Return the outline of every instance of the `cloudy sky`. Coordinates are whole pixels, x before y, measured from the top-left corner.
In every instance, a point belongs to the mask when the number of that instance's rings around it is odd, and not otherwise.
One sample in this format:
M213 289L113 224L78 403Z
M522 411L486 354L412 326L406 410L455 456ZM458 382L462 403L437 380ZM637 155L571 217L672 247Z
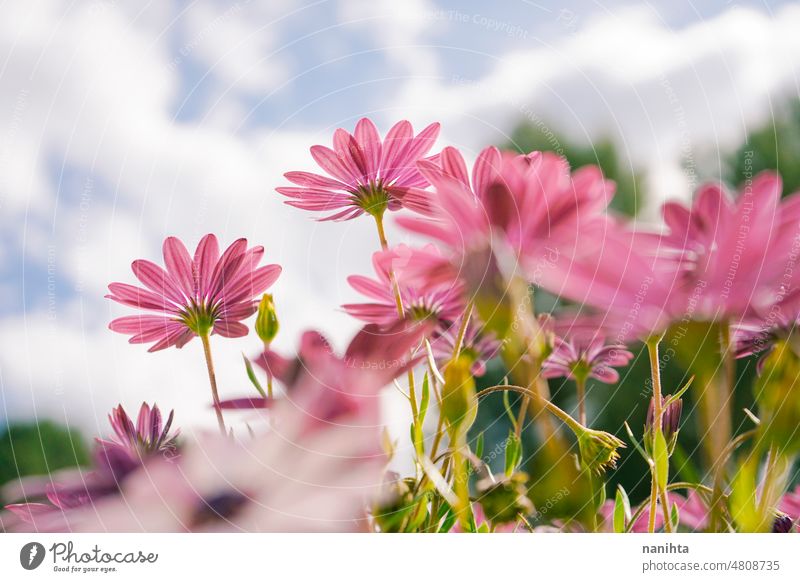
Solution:
M710 146L726 150L741 141L748 127L766 121L785 98L798 93L800 6L782 2L580 1L563 2L515 0L505 2L410 0L184 2L103 0L4 2L0 22L0 426L10 419L50 417L96 432L105 431L105 413L119 401L132 407L145 399L181 409L182 421L214 422L206 407L207 384L200 345L151 354L107 330L108 320L127 311L102 299L109 281L134 282L129 263L138 257L160 261L160 243L166 235L179 235L191 246L206 232L215 232L226 244L240 235L265 246L268 261L282 264L285 271L274 289L283 326L277 346L291 350L301 329L320 327L341 346L358 326L336 308L354 297L344 281L348 273L369 272L369 251L377 243L369 221L322 225L283 204L274 190L286 170L314 168L307 147L328 142L335 127L352 128L359 117L369 115L384 132L397 119L408 118L418 127L438 119L444 125L440 145L458 145L470 157L485 144L502 142L520 119L542 123L582 143L601 136L613 138L637 169L646 171L647 217L665 197L687 197L692 176L682 169ZM234 397L248 390L238 354L256 350L255 339L213 342L223 394Z

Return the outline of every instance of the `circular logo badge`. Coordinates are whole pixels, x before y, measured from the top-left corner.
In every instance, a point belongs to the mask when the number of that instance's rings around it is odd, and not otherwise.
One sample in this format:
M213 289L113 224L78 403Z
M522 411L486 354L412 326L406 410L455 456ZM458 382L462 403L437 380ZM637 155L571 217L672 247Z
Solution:
M46 552L44 546L37 542L29 542L23 546L20 552L20 562L23 568L27 570L33 570L41 565L45 557Z

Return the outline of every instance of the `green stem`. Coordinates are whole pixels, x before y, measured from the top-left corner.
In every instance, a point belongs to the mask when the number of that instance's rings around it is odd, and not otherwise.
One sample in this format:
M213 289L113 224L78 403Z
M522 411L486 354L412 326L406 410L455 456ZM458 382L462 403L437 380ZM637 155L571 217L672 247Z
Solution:
M227 434L221 409L214 368L210 347L209 334L205 333L200 335L201 340L203 347L211 389L213 402L220 431L223 435Z
M654 416L652 430L653 439L651 450L655 449L655 439L662 430L663 414L663 401L660 370L659 345L663 335L649 337L646 342L649 358L653 391ZM664 523L665 532L671 532L671 526L668 499L665 490L660 490L657 484L657 477L655 467L651 471L651 481L650 512L648 526L648 532L652 534L655 530L656 501L659 497L661 501Z

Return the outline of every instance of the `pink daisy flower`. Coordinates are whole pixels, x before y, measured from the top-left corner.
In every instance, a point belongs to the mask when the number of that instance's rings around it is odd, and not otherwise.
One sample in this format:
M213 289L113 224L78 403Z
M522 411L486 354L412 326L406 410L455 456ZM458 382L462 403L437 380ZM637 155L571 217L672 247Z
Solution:
M572 300L597 307L608 315L609 322L629 329L632 335L644 336L664 330L672 320L688 318L699 321L729 320L733 324L744 323L748 328L753 317L772 312L772 305L780 304L785 315L796 302L785 290L792 286L792 250L800 216L800 196L795 194L781 200L781 179L773 173L765 172L758 175L735 199L718 183L701 187L691 207L669 202L662 207L666 232L629 232L622 228L609 233L602 245L584 248L579 256L571 258L546 271L549 287ZM761 328L785 325L791 321L783 315Z
M159 408L154 404L152 408L146 403L142 403L135 424L121 405L113 409L109 416L109 420L116 437L109 440L96 439L98 444L108 449L117 447L123 449L133 457L142 457L152 454L162 454L166 456L173 456L176 452L176 441L179 431L170 433L175 411L171 411L166 420L162 423L162 416Z
M269 265L257 268L265 250L259 246L248 249L246 239L240 239L231 244L221 256L217 239L212 233L201 238L192 259L183 243L173 236L164 240L163 253L166 270L147 260L137 260L132 263L132 269L145 288L119 283L111 283L106 297L124 305L155 312L151 315L124 316L113 320L109 326L111 330L132 336L129 343L153 343L148 351L154 352L171 346L182 347L194 337L215 334L227 337L239 337L248 334L248 328L240 322L256 312L258 303L255 299L276 281L281 271L279 265Z
M417 284L405 273L407 266L421 260L441 260L441 255L433 245L428 245L421 249L412 248L405 245L399 245L389 250L373 253L373 264L377 279L356 275L348 276L348 281L352 288L374 301L370 303L355 303L342 306L352 316L365 322L386 325L394 324L400 319L393 281L396 279L405 317L415 321L451 322L458 318L464 310L463 289L461 283L450 281L429 281L419 280Z
M683 302L676 305L676 309L682 309L689 300L686 290L701 287L698 297L693 298L700 318L739 317L772 304L781 289L781 278L787 266L787 256L797 232L797 224L800 219L800 200L796 195L781 201L782 182L779 176L771 172L762 172L734 198L719 184L708 184L700 188L690 209L676 202L664 204L662 213L668 230L664 235L652 235L652 252L659 260L668 264L667 272L677 271L677 284L684 290Z
M291 199L285 203L297 208L317 212L333 212L320 220L348 220L366 213L380 219L386 210L397 210L403 207L422 212L428 209L427 194L424 190L429 184L415 166L431 149L439 133L440 125L434 122L415 136L411 124L404 120L393 126L382 141L373 122L363 117L357 124L353 135L340 128L334 132L333 149L320 145L311 147L311 155L328 176L298 171L285 173L285 178L297 186L276 188L278 192Z
M79 470L60 476L57 481L47 480L43 486L23 487L25 498L42 498L42 502L27 502L12 504L5 507L25 523L33 523L38 518L50 518L55 514L93 504L106 497L117 495L123 482L134 472L150 459L157 457L174 460L178 455L177 441L178 431L170 433L174 412L170 412L166 422L162 426L162 416L158 407L142 403L135 425L121 405L113 409L108 418L115 434L110 440L96 439L93 470L86 473Z
M491 147L484 149L475 161L470 179L465 161L457 148L445 147L437 162L426 160L418 162L419 169L437 191L432 199L431 210L426 217L400 217L397 222L407 230L430 237L448 249L448 258L428 265L428 271L448 279L459 275L474 285L486 276L493 251L503 256L508 253L533 277L542 261L547 261L551 255L571 252L576 246L594 243L596 237L594 231L605 224L604 211L613 196L614 184L603 179L597 167L588 167L571 174L567 162L555 154L536 152L526 155L518 155Z
M543 363L543 373L546 378L555 378L562 377L574 380L578 377L586 378L591 377L608 384L619 382L619 373L614 368L626 366L633 359L633 354L623 345L607 345L603 337L596 336L587 341L574 338L567 340L555 336L553 351Z
M476 321L476 315L473 314L467 327L463 337L459 354L468 356L472 362L472 372L475 377L482 377L486 372L488 362L499 355L501 344L491 332L484 331L481 323ZM462 320L460 318L451 324L431 341L431 345L434 357L438 365L442 366L453 358L456 343Z
M355 336L342 357L336 355L328 342L317 332L304 333L297 356L287 359L268 349L259 360L286 388L286 397L274 402L267 430L257 426L252 438L244 442L214 435L182 445L180 457L171 460L152 454L144 465L135 468L120 486L120 495L109 495L57 511L42 512L38 506L19 508L17 519L24 515L28 524L3 518L11 530L148 532L211 531L364 531L370 526L367 512L380 490L386 459L380 448L381 423L379 391L414 363L406 358L412 346L418 344L425 329L402 322L385 331L370 324ZM157 443L165 431L151 414L138 429L124 420L113 419L119 441Z

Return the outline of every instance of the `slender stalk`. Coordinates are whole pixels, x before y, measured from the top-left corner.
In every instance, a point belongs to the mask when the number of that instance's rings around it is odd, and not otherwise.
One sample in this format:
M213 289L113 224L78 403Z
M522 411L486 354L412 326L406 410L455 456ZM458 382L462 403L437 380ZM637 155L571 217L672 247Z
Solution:
M728 455L725 454L727 445L731 438L731 402L735 380L735 355L730 342L730 324L726 321L720 324L720 346L723 372L724 376L721 382L715 382L716 386L706 386L706 390L715 389L717 393L712 400L713 407L706 401L708 423L707 430L711 433L708 439L710 443L709 460L713 477L714 492L710 508L712 531L716 531L722 520L722 496Z
M673 533L670 511L670 507L666 490L662 490L659 494L660 499L663 511L664 521L664 529L666 533Z
M663 400L660 369L659 345L663 335L650 337L646 342L650 363L653 393L654 412L653 427L653 451L656 435L662 432L663 412ZM652 534L655 530L655 518L657 499L661 500L665 532L671 532L671 525L668 499L665 490L659 490L655 467L651 471L651 485L650 512L648 526L648 532Z
M460 354L468 325L473 311L474 302L471 299L466 306L454 345L453 355L453 359L457 358Z
M268 369L267 374L267 397L272 400L273 397L273 378L271 373ZM264 351L266 352L270 350L270 342L264 342Z
M646 343L648 351L651 373L651 378L653 391L654 409L654 421L653 419L654 430L661 430L663 414L663 403L660 371L659 352L659 345L661 338L660 337L649 338Z
M498 385L486 388L479 391L476 395L479 399L491 393L506 391L511 391L516 392L536 402L546 410L558 418L574 431L579 432L585 429L573 417L549 400L543 397L538 393L528 388L512 385L505 384L503 385Z
M583 426L588 426L587 421L585 397L586 379L584 375L578 375L575 379L577 390L577 394L579 417L579 421Z
M657 506L658 491L657 486L657 480L654 466L651 466L651 488L649 500L649 510L648 529L648 533L655 533L655 521Z
M203 346L211 389L213 402L220 431L223 435L227 434L221 409L214 368L210 346L209 333L199 335Z

